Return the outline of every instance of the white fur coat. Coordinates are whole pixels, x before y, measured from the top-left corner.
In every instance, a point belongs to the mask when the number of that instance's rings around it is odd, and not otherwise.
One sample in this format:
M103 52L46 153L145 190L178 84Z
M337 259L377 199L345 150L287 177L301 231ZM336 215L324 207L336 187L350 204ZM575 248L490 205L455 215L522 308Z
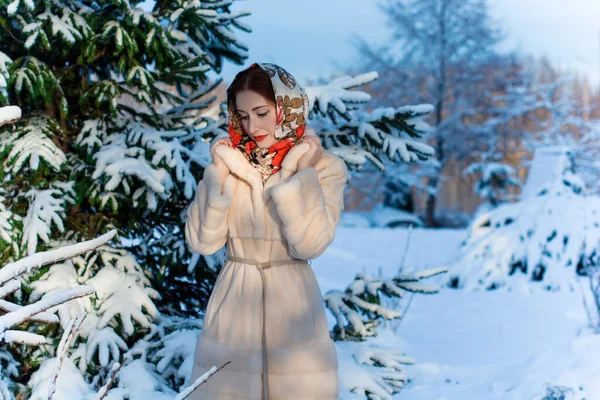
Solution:
M206 309L203 329L197 344L191 382L214 365L220 366L228 361L232 361L197 390L190 399L264 399L267 392L269 399L306 399L337 400L339 387L337 354L329 333L323 301L318 284L310 265L293 264L268 268L261 273L255 265L228 261L220 273ZM297 172L297 162L310 146L305 143L291 149L283 160L281 168L263 183L259 172L246 160L239 150L220 145L215 150L229 167L231 174L220 183L216 167L212 164L208 165L187 213L186 238L192 249L201 254L213 254L226 243L229 255L263 262L293 258L307 260L319 257L332 242L343 206L343 191L348 178L345 162L325 149L315 166ZM262 369L268 359L268 388L263 388ZM263 329L266 336L266 352L262 352ZM266 322L262 327L263 301ZM315 134L308 126L305 134ZM263 283L266 291L263 299Z

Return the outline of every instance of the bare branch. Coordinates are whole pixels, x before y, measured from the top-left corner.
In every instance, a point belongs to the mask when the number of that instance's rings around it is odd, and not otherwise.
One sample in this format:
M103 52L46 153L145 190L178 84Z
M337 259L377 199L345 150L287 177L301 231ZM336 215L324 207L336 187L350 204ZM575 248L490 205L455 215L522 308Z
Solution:
M80 314L69 320L68 324L63 333L57 350L56 359L52 376L49 382L48 396L48 400L52 400L54 394L56 390L56 383L61 366L67 354L81 327L83 321L87 315L87 313Z
M175 400L184 400L188 398L197 388L207 381L210 377L230 363L232 361L229 361L219 368L215 370L215 365L211 369L201 376L191 385L178 395L175 398Z

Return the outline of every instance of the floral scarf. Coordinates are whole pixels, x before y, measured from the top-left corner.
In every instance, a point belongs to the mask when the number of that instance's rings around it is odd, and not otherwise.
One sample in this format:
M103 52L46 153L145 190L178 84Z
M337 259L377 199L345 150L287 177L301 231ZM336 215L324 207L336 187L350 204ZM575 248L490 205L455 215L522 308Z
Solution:
M309 109L308 98L303 88L296 82L295 78L281 67L270 63L254 63L249 68L258 66L266 72L270 77L275 95L277 123L275 138L280 140L267 149L259 148L256 143L244 130L238 112L230 112L228 123L228 130L234 145L243 153L245 157L261 174L263 182L272 174L278 171L286 154L304 134L307 114ZM229 102L234 100L228 98Z

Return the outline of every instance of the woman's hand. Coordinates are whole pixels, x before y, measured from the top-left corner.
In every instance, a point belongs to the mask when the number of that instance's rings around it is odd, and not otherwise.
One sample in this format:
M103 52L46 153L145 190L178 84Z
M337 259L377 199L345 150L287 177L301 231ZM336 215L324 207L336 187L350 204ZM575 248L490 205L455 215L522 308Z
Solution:
M214 142L211 146L210 151L213 162L218 171L220 180L223 183L225 179L230 173L230 171L227 165L219 155L214 151L217 146L221 145L225 145L229 147L233 147L233 143L231 139L224 137L226 138L221 138Z
M318 136L314 135L308 135L301 138L298 142L298 144L304 143L308 143L310 147L308 151L299 159L297 166L297 172L305 168L312 167L316 164L322 153L322 147L321 142Z

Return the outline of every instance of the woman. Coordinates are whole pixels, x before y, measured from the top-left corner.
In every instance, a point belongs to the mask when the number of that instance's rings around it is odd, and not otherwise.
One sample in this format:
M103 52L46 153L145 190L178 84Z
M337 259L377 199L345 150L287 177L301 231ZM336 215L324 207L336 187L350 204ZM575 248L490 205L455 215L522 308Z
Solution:
M196 252L206 255L214 253L227 243L228 259L218 277L206 309L203 327L195 351L192 382L214 365L229 363L195 391L190 399L244 399L297 400L304 399L337 400L339 392L337 353L328 329L323 301L317 281L308 261L321 255L332 241L343 205L343 193L347 178L346 164L338 157L322 148L314 130L306 125L308 98L292 76L276 64L256 63L237 75L228 90L229 124L230 138L218 139L211 148L212 163L207 166L187 214L186 241Z

